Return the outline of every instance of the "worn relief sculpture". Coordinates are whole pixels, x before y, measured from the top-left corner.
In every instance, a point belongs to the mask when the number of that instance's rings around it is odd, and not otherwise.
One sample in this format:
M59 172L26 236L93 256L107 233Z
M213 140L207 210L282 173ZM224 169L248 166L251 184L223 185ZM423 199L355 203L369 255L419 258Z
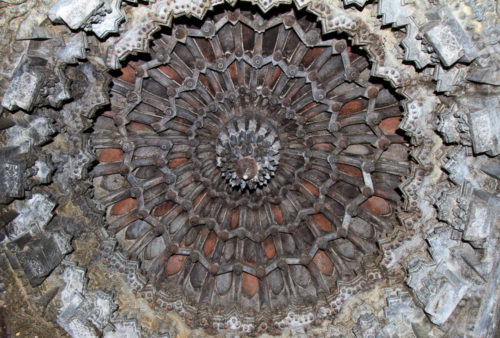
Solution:
M500 73L498 5L494 1L312 0L192 1L74 0L24 0L0 2L0 231L0 331L6 336L137 337L273 336L334 337L494 337L500 334L500 256L499 251L500 201Z

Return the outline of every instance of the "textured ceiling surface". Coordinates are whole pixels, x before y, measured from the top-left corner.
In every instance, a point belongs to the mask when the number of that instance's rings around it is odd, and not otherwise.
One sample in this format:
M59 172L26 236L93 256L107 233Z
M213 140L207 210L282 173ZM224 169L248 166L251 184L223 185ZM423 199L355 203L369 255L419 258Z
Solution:
M352 1L236 1L28 0L0 3L2 29L0 59L0 195L1 257L0 330L8 336L138 337L266 335L352 337L489 337L497 333L500 272L498 251L500 155L498 23L496 2Z
M350 52L344 39L321 39L320 29L311 16L296 16L293 11L263 17L255 12L235 10L214 15L200 26L172 24L172 34L162 34L152 41L150 60L133 62L128 67L135 70L135 77L123 75L113 80L110 112L98 118L90 138L100 162L93 170L96 199L107 208L107 230L113 233L126 253L139 259L150 283L170 299L185 299L188 305L206 307L208 317L213 312L224 317L234 306L254 316L265 310L286 316L288 309L327 303L337 283L366 277L366 271L374 270L379 251L375 242L381 232L392 230L397 223L394 213L400 198L395 189L409 168L404 138L395 133L394 121L402 114L397 100L384 86L370 84L369 63L366 58Z

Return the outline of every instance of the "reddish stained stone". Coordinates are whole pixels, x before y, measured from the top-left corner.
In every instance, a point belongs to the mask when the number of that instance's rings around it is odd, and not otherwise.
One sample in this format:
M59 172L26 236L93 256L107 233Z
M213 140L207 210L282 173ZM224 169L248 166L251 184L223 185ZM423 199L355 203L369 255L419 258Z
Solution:
M141 123L135 122L131 122L127 127L129 131L133 132L150 131L154 131L154 129L148 125Z
M312 48L307 51L302 60L302 64L304 65L304 68L306 68L311 65L314 60L324 51L324 48L320 47L314 47L316 48Z
M127 199L117 202L114 206L112 212L113 215L121 215L125 214L131 210L135 209L137 206L137 202L135 199L131 198L127 198Z
M400 143L406 143L407 141L404 136L399 135L395 134L396 135L390 135L390 134L386 136L389 140L391 144Z
M231 226L233 229L237 227L238 226L239 216L239 208L235 210L234 210L232 215Z
M314 263L318 266L319 270L325 275L331 275L333 272L333 264L325 252L319 249L313 259Z
M265 254L268 259L271 259L275 254L275 248L272 236L268 236L263 242L263 246Z
M314 147L312 148L319 150L327 152L330 152L334 150L335 148L332 144L326 143L317 143L319 144L314 144Z
M315 196L317 196L319 195L319 191L317 187L310 183L304 180L300 180L300 181L305 188L312 194Z
M219 130L211 126L207 125L205 125L204 128L211 133L218 134L219 132ZM210 156L211 159L215 159L216 158L216 154L214 153L215 154L211 154L207 155Z
M303 116L307 119L309 119L319 114L320 112L315 111L309 112L310 109L316 106L318 104L315 102L311 102L298 111L297 110L297 115ZM302 115L307 112L308 112L306 115Z
M361 205L365 207L375 213L381 215L386 215L390 213L391 209L391 208L388 202L384 199L380 197L376 196L372 196Z
M258 283L258 278L254 276L244 272L242 274L242 290L245 295L249 298L252 298L258 291L259 286Z
M339 170L340 171L350 176L355 177L362 177L362 173L360 169L356 167L344 164L337 163L336 165Z
M319 213L317 214L315 214L312 216L315 224L317 225L319 229L323 231L328 232L332 231L332 225L331 223L323 214Z
M106 111L102 113L102 117L103 116L111 118L115 118L114 117L116 114L114 112L110 111Z
M189 125L191 124L189 120L188 120L177 116L173 118L173 122L174 121L181 123L185 125ZM188 129L187 127L186 130Z
M193 177L190 177L183 182L181 187L185 187L189 185L194 181Z
M253 258L250 259L252 260L248 260L244 259L243 262L245 264L249 266L256 267L256 260L254 256Z
M399 124L401 121L401 117L391 117L381 121L380 125L379 123L379 128L386 134L395 134L396 132L399 128Z
M175 168L187 162L189 160L186 158L179 158L169 161L169 167L171 168Z
M207 77L208 82L210 85L210 90L212 94L217 94L215 93L221 92L221 90L217 82L211 77Z
M363 109L363 101L359 100L353 100L343 105L339 112L339 115L347 115L359 112Z
M168 76L171 80L172 79L178 83L181 84L183 83L183 80L181 76L171 67L167 65L166 66L162 66L158 67L158 69Z
M165 201L167 202L163 202L156 207L153 212L154 216L159 217L163 216L171 210L173 206L173 203L170 201Z
M270 84L269 85L270 88L272 88L280 76L282 72L280 67L276 67L275 72L274 71L273 77Z
M193 207L196 207L206 194L206 191L201 192L194 200L193 203Z
M202 38L194 38L195 43L197 44L199 49L203 54L203 55L208 62L214 62L216 58L209 40Z
M200 107L200 103L194 99L190 96L184 96L183 99L191 106L195 109L199 109Z
M360 55L352 51L352 47L351 46L347 46L348 53L351 64L353 62L360 57Z
M217 236L215 232L214 231L210 231L209 235L208 235L203 247L203 251L205 255L205 256L209 256L212 253L217 241Z
M190 245L186 245L184 240L183 239L179 245L180 248L190 248L195 247L193 246L197 243L195 242L191 243Z
M237 67L235 62L234 62L229 65L228 70L232 80L233 80L234 83L238 83ZM208 88L208 82L207 80L207 85L204 87ZM200 77L201 79L201 74ZM206 82L206 79L205 80Z
M169 259L165 270L167 275L173 275L179 272L182 268L186 260L187 256L179 255L174 255L169 258Z
M292 87L292 88L286 95L288 100L289 99L290 99L294 97L295 95L301 88L297 86L298 87ZM287 105L290 104L289 102Z
M173 159L189 158L191 157L190 153L186 152L182 152L184 153L175 153L169 154L169 157L168 157L170 161L175 160Z
M122 68L121 69L122 75L119 76L119 79L131 83L135 83L136 72L135 71L131 64L129 63L128 65Z
M213 95L212 89L210 83L207 78L206 76L202 76L201 73L198 79L201 84L208 90L212 92Z
M137 214L132 214L123 219L119 226L122 227L129 224L138 219L138 218Z
M274 218L277 224L282 225L283 223L283 217L281 209L279 205L273 204L271 206L274 216Z
M99 154L98 159L101 162L111 162L122 161L124 156L124 152L120 149L114 148L105 148L107 149L102 149Z

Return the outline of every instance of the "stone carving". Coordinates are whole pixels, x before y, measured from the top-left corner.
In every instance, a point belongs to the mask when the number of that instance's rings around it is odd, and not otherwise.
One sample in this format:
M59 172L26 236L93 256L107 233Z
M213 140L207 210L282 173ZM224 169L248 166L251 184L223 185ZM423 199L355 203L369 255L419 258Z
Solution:
M458 61L469 62L473 61L478 55L478 51L471 39L461 26L447 7L440 7L442 8L432 10L426 13L427 18L432 22L421 28L426 38L433 47L445 67L449 67Z
M410 18L406 27L407 33L406 37L402 41L402 45L405 50L405 60L412 61L416 63L417 68L421 69L425 67L431 63L431 57L425 50L422 45L421 37L417 38L419 31L417 26L413 19Z
M86 270L71 262L64 262L65 268L63 274L63 278L65 285L61 293L61 308L57 320L59 324L69 333L75 337L98 337L94 327L102 330L108 326L111 314L117 309L117 305L113 301L113 296L100 290L93 292L86 292L86 287L87 281L85 276Z
M20 68L15 74L9 85L9 86L4 94L2 101L2 106L11 110L18 108L24 109L29 111L33 107L36 96L42 84L42 76L30 70L23 71Z
M393 227L392 205L399 197L384 198L376 191L391 191L399 183L391 177L406 173L407 163L392 159L389 151L384 160L377 160L391 145L405 142L380 122L399 115L398 102L390 92L369 82L366 59L349 51L345 40L322 40L315 29L304 30L309 24L306 17L295 17L290 11L279 16L268 26L261 26L262 17L236 10L196 28L173 25L173 36L163 36L154 43L150 60L133 63L122 70L123 75L113 80L111 110L96 125L91 139L100 162L94 169L96 197L108 211L108 231L115 233L121 247L130 247L149 281L147 294L162 291L167 297L180 297L188 314L197 301L221 308L218 313L229 326L252 332L261 325L253 318L241 323L238 314L234 323L227 311L238 301L244 314L256 308L285 306L282 299L289 292L300 299L329 293L333 281L353 279L360 263L355 257L361 253L375 254L374 236ZM304 56L314 46L322 46L320 61L311 64ZM247 53L240 32L252 33L253 51ZM295 318L312 321L315 316L293 310ZM215 35L222 41L235 41L228 45L212 46L210 41ZM103 185L109 175L122 176L114 185ZM110 264L128 265L117 253ZM211 326L211 315L200 325ZM291 325L287 317L274 321ZM363 132L355 132L363 124Z
M29 232L41 232L46 224L48 223L53 216L52 210L53 210L56 204L43 194L34 194L31 198L25 201L16 201L17 206L16 209L19 215L10 223L8 231L8 236L10 240L15 240Z
M179 335L289 333L295 336L444 336L494 336L498 316L495 305L498 295L498 178L498 22L495 4L464 1L444 5L420 1L359 1L257 0L244 4L231 0L225 8L221 1L44 1L12 1L1 5L0 62L0 223L4 265L0 271L8 318L25 318L14 313L32 307L43 320L58 324L72 336L134 336L165 337L184 326L178 320L166 323L166 318L178 317L195 331ZM218 140L230 117L243 113L253 116L234 123L235 132ZM359 303L367 289L385 287L371 301ZM267 137L268 144L253 137L253 120ZM89 269L92 285L86 286L85 272L63 257ZM405 278L415 303L404 290ZM8 306L26 299L28 306ZM217 173L222 168L230 179ZM356 310L345 303L358 303Z
M75 30L82 27L84 25L93 17L104 3L104 0L77 1L77 2L66 0L61 0L53 7L52 7L48 13L48 17L55 22L63 22L68 25L71 29Z
M492 225L496 223L497 212L496 211L498 201L496 197L478 193L469 182L464 182L461 187L456 187L452 190L443 191L437 201L437 206L439 210L438 217L443 220L451 224L455 229L463 232L462 238L467 241L476 242L478 243L483 242L489 238Z
M443 247L452 247L454 242L446 238L451 234L448 232L443 232L434 237L431 243L432 251L435 262L431 263L427 263L420 260L410 261L408 268L408 276L407 284L412 288L417 299L424 307L424 311L428 314L431 321L437 324L442 324L446 321L465 294L469 286L469 282L460 275L460 267L459 263L453 260L448 260L445 254L441 253L437 254L437 250L443 250Z
M382 16L382 25L392 24L393 27L399 27L410 23L410 16L414 13L414 8L410 4L410 2L403 0L380 0L378 7L378 15Z

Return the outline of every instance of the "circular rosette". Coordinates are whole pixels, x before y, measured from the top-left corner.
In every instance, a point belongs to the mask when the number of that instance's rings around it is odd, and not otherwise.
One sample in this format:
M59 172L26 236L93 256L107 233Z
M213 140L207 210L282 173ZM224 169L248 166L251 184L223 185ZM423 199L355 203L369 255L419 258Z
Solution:
M254 190L258 187L262 187L273 177L279 162L279 155L280 143L276 129L270 123L259 116L242 116L228 122L218 136L218 141L216 149L217 157L217 165L221 170L221 175L226 178L232 187L243 189L247 188Z
M399 101L384 84L371 78L369 60L340 36L323 36L314 18L301 12L275 12L266 16L251 10L216 12L202 24L174 22L171 31L163 31L153 40L149 56L129 63L113 81L110 110L97 119L91 139L100 162L93 171L96 198L107 208L108 230L114 235L125 252L138 260L148 282L156 290L155 299L166 303L181 299L188 312L206 311L214 323L236 309L244 318L271 308L275 316L285 318L289 310L318 308L336 297L340 285L354 284L353 291L374 278L379 250L377 243L380 234L393 229L397 224L394 211L401 198L397 190L401 176L408 174L407 142L396 133L401 114Z

